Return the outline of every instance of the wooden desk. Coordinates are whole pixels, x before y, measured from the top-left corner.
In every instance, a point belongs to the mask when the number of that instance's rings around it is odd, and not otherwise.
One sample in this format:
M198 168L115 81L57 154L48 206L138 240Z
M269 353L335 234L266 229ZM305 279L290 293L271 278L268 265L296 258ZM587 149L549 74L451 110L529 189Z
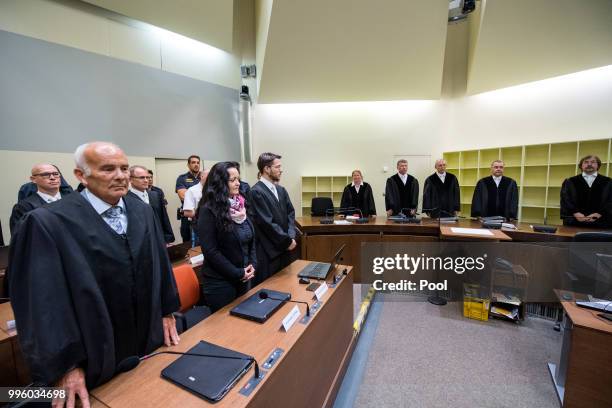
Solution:
M0 386L22 386L28 384L30 381L29 371L23 358L18 339L16 330L8 330L6 322L9 320L14 320L14 315L10 302L0 304Z
M343 370L350 359L350 347L354 334L352 326L353 304L353 283L351 267L347 267L349 273L334 289L330 289L324 298L322 307L312 318L307 326L298 322L286 333L280 329L282 320L295 304L287 303L262 325L257 323L229 315L230 309L261 288L290 292L293 300L310 301L314 293L305 291L306 286L298 283L297 274L308 262L296 261L289 266L246 294L181 335L180 344L171 350L185 352L199 341L204 340L254 356L261 365L275 348L280 347L285 352L248 398L238 392L253 374L252 368L222 400L214 405L218 407L269 407L278 406L299 407L332 406L335 393L342 379ZM143 362L134 370L120 375L108 383L91 391L91 395L109 407L180 407L213 406L204 400L161 378L160 371L178 357L170 355L160 355ZM304 306L299 306L303 315Z
M399 224L388 221L386 217L371 218L369 223L365 224L338 225L332 224L320 224L321 217L304 216L295 218L297 227L302 233L301 244L301 258L314 261L329 262L339 247L344 244L346 246L341 259L343 263L353 265L354 280L357 284L363 282L361 270L361 247L363 243L374 242L380 243L395 242L435 242L441 238L445 239L442 229L446 227L481 228L481 224L478 220L459 219L457 223L445 224L439 224L437 220L423 218L421 224ZM550 234L533 231L529 223L518 223L516 230L505 229L493 230L496 235L500 232L506 235L496 239L507 241L507 237L516 242L570 242L577 232L588 231L592 232L597 230L584 228L560 226L555 234ZM468 239L483 240L482 235Z
M558 396L563 407L612 407L612 322L608 321L597 316L600 312L576 306L574 301L566 301L560 297L564 313L564 318L562 326L563 340L560 358L558 364L549 363L549 368Z

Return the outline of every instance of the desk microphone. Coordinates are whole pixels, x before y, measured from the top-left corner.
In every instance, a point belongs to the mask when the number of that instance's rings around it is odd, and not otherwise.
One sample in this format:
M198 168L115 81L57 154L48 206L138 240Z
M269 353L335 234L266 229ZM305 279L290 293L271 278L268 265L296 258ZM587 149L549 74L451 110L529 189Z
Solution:
M141 357L135 356L130 356L125 358L117 365L116 374L117 374L129 371L135 368L142 361L161 354L166 354L183 355L204 357L225 359L244 360L252 361L254 364L254 374L255 378L260 378L260 372L258 364L254 357L247 357L227 356L193 353L169 351L158 351Z
M309 304L306 302L287 299L276 298L271 296L266 292L264 291L260 291L259 294L260 299L269 299L283 302L287 301L288 302L305 304L306 306L306 316L310 316L310 313Z

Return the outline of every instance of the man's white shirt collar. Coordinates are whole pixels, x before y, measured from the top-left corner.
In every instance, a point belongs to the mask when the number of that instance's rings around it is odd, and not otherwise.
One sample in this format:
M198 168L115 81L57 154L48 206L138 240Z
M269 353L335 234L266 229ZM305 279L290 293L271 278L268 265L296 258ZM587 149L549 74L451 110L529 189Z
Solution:
M60 200L61 199L61 195L59 191L53 196L50 195L40 191L37 191L37 194L47 203L49 203Z
M594 181L598 174L599 173L595 172L591 174L590 175L584 172L583 171L582 175L585 180L589 186L590 187L591 187Z
M436 173L438 177L439 177L442 182L446 181L445 180L446 174L446 172L441 173L437 172Z
M136 188L130 187L130 191L134 193L136 195L143 201L148 204L149 202L149 198L148 194L146 190L144 191L137 190Z
M403 175L398 172L399 173L397 173L401 180L402 180L403 184L406 184L408 175L408 173L407 173Z
M97 213L101 215L110 208L113 206L107 203L98 197L87 189L84 189L85 193L89 201L96 211ZM116 205L122 208L122 209L125 214L125 206L124 202L121 197L119 201Z
M260 179L269 190L271 190L274 195L277 199L278 200L279 199L277 190L275 185L265 177L261 177L261 179Z
M495 183L499 188L499 185L503 176L492 176Z

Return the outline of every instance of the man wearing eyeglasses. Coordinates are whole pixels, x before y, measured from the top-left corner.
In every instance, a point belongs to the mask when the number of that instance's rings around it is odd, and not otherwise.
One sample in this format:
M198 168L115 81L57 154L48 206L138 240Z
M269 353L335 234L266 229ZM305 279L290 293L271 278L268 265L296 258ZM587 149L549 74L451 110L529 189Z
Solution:
M37 192L19 201L13 208L9 223L11 234L13 235L19 223L25 216L29 212L46 204L60 200L63 195L60 191L61 175L55 166L46 163L36 165L32 168L30 180L37 186Z
M129 168L130 176L130 194L133 194L152 207L161 225L164 237L166 243L170 243L174 242L175 238L163 200L163 197L157 192L152 190L148 191L151 176L149 174L147 168L136 165Z

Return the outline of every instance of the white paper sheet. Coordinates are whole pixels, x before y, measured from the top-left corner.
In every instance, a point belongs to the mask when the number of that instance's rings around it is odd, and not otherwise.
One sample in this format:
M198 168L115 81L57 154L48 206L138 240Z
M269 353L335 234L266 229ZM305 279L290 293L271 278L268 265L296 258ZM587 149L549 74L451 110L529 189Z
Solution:
M480 235L485 236L492 236L494 235L491 231L487 229L465 228L455 227L451 227L451 231L454 233L461 234Z

